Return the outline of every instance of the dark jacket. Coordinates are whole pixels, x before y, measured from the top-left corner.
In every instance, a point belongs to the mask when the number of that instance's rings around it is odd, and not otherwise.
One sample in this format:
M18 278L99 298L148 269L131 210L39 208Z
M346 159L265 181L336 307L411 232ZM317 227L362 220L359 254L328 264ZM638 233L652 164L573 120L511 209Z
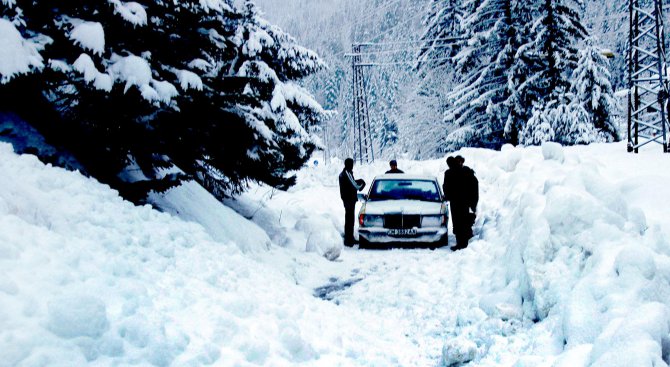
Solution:
M400 174L404 173L403 171L397 168L393 169L391 169L385 172L387 174L392 174L396 173Z
M346 202L357 201L357 192L364 187L361 185L355 180L354 181L353 172L343 169L339 176L339 184L341 199Z
M458 168L452 168L445 171L444 178L443 188L445 199L457 205L464 205L475 211L477 206L479 197L478 190L478 181L472 169L466 166Z

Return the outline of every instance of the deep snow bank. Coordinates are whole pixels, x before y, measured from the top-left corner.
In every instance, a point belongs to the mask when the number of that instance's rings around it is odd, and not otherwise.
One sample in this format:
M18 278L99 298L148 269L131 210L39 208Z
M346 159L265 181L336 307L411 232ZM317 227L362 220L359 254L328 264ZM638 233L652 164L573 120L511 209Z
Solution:
M0 305L0 366L123 364L196 366L212 364L222 366L358 365L358 361L380 365L380 361L393 361L398 365L409 365L403 354L414 349L395 330L381 329L382 321L353 310L345 312L334 305L314 298L308 290L297 286L291 278L244 255L231 241L214 241L201 225L182 221L147 207L134 207L107 187L76 173L43 165L34 156L13 154L11 145L2 143L0 147Z
M670 167L670 156L655 151L639 155L627 154L622 144L597 145L564 149L554 144L548 144L540 148L506 148L491 158L484 172L484 182L495 187L496 193L487 197L497 209L484 233L484 240L504 246L504 273L500 273L515 290L515 303L527 318L543 321L544 327L549 327L561 355L555 366L665 366L670 356L670 243L667 236L667 216L658 217L660 204L670 200L670 190L647 191L657 185L658 178L646 181L637 179L637 175L661 174L667 176L661 167ZM656 203L650 202L649 196L655 197Z

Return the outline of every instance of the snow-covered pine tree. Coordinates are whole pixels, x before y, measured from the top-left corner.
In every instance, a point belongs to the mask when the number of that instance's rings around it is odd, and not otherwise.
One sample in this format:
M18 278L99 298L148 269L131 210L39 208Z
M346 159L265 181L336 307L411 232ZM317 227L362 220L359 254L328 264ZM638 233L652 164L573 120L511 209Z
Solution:
M525 145L539 145L544 142L553 141L555 138L554 124L552 111L554 110L552 106L545 106L542 104L537 104L532 108L531 117L525 125L520 138L521 143ZM560 105L560 107L565 107L564 105Z
M586 121L579 123L590 123L598 134L591 137L589 142L611 142L619 139L619 134L613 122L613 116L616 109L613 89L610 80L611 76L608 66L608 60L602 53L600 48L596 46L594 38L588 38L584 48L579 51L579 59L571 80L571 86L570 90L574 103L584 109ZM578 142L567 142L575 144Z
M374 105L371 105L371 110L375 111L371 114L373 138L376 144L379 148L376 152L375 156L380 157L386 157L385 153L389 151L398 140L399 106L399 83L398 76L400 74L395 72L396 66L383 67L373 74L375 77L371 79L371 83L375 91Z
M409 86L410 90L404 93L407 97L407 103L413 107L401 111L401 119L404 123L399 125L399 132L401 137L400 146L414 159L430 159L445 153L445 140L452 126L445 124L443 117L445 105L444 96L448 87L455 83L447 77L453 77L453 74L447 74L440 78L425 78L419 87Z
M520 46L510 69L512 94L508 101L511 111L511 117L505 127L507 138L516 145L518 133L524 129L525 125L535 113L533 109L534 103L541 101L543 105L549 106L553 103L565 103L564 96L570 86L570 78L577 65L577 46L588 34L581 23L579 5L571 0L543 0L536 2L537 10L534 22L524 37L525 42ZM522 5L526 13L532 5L530 1ZM523 143L529 143L525 138Z
M126 180L142 182L138 195L127 194L138 200L166 176L160 170L175 164L189 176L194 177L219 197L240 190L249 179L284 187L293 183L286 173L301 166L316 145L306 130L320 121L323 109L296 81L324 67L314 53L297 45L290 36L259 18L252 2L230 2L222 0L167 2L156 0L124 3L120 1L73 1L54 5L45 1L18 1L16 5L3 2L3 18L9 10L21 9L22 20L16 24L24 37L41 37L43 48L40 55L50 63L41 75L3 85L4 109L20 109L20 102L27 98L34 104L42 103L45 111L56 112L56 117L45 114L30 119L44 134L75 154L96 177L122 190ZM123 174L132 165L141 168L141 174ZM169 175L168 185L178 182ZM31 111L25 104L22 112Z
M506 74L512 62L517 46L517 28L521 26L512 12L511 0L485 0L465 19L464 27L470 30L468 39L454 58L457 70L462 76L459 84L446 96L450 100L446 121L459 127L447 138L448 150L455 150L463 146L502 146L502 130L507 118L507 110L504 103L509 97L509 92Z
M568 104L560 104L555 108L547 111L547 119L550 121L555 132L555 141L565 145L588 144L599 141L603 141L601 135L594 127L591 122L590 116L583 106L578 103L572 103Z
M424 41L418 54L418 58L416 66L419 70L426 69L436 69L451 63L451 58L455 55L459 48L459 43L452 40L454 38L460 37L464 34L466 30L462 28L462 24L464 16L464 11L462 0L432 0L427 15L424 19L424 27L425 31L421 38Z
M628 44L629 10L627 1L595 0L584 2L584 11L583 20L590 34L598 39L600 46L613 52L614 56L610 61L611 82L614 90L624 89L628 87L628 83L626 75L627 71L627 66L626 57ZM670 19L670 12L664 11L664 21L666 25Z

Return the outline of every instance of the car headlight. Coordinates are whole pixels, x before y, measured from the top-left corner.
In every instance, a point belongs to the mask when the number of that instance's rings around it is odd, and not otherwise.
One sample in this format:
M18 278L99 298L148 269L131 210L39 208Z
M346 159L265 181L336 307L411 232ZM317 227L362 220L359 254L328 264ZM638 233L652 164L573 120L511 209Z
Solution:
M422 221L421 226L424 227L438 227L442 225L445 221L444 220L445 216L443 215L428 215L422 217Z
M359 218L359 224L364 227L383 227L383 216L381 215L375 215L361 214Z

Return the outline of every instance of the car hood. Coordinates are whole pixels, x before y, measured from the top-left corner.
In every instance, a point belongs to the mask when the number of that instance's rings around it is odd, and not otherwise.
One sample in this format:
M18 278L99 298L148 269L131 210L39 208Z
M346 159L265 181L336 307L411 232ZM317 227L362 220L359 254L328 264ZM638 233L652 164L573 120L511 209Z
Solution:
M384 201L367 201L365 204L365 213L373 215L394 214L424 214L422 215L438 214L442 213L442 202L431 202L412 200L386 200Z

